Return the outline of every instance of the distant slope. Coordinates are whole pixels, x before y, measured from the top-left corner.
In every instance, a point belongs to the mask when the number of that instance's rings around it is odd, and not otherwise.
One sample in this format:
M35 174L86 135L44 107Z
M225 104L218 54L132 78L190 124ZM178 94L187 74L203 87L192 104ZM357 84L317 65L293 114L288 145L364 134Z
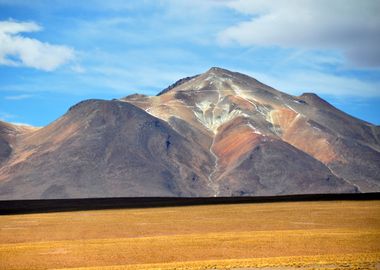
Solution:
M21 125L16 125L0 121L0 164L5 161L9 158L13 150L13 144L16 142L17 138L23 135L36 130L38 128Z
M32 134L20 142L19 148L7 165L0 170L3 179L0 186L0 199L25 198L69 198L92 197L131 196L209 196L204 173L210 170L209 166L211 159L210 155L200 147L191 143L171 128L168 124L125 102L114 101L89 100L72 107L69 112L52 124Z

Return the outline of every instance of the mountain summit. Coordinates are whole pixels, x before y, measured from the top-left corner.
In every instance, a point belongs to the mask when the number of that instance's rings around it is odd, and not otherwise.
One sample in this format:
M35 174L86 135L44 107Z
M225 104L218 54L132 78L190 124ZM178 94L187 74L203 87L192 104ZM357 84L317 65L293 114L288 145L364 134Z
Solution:
M36 130L27 130L13 136L11 142L6 134L10 129L9 124L0 125L0 143L10 147L0 152L0 199L105 197L126 196L226 196L367 192L380 191L380 128L345 114L314 94L306 93L296 97L276 90L246 75L215 67L202 74L182 79L162 91L156 96L134 94L118 100L88 100L73 106L65 115L46 127Z

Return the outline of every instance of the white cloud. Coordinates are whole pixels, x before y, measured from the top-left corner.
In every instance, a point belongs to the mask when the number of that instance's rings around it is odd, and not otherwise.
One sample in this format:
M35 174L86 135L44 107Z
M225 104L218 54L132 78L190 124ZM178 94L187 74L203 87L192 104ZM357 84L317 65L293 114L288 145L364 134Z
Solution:
M51 71L56 69L60 66L74 59L75 57L74 49L61 45L54 45L31 38L25 37L20 33L41 31L42 27L33 22L18 22L9 20L7 21L0 21L0 64L11 66L23 66L30 67L46 71Z
M375 84L354 78L344 77L322 73L323 72L311 71L294 71L287 74L278 74L280 75L246 71L245 73L272 87L293 95L299 95L305 92L311 92L322 95L328 95L338 97L380 97L380 88Z
M9 100L20 100L27 99L32 97L32 95L26 94L21 94L21 95L5 96L4 99Z
M251 19L241 22L226 29L219 33L218 40L223 44L237 43L244 46L258 45L265 46L277 46L285 48L318 49L328 49L340 51L354 64L360 66L380 66L380 1L374 0L317 0L292 0L288 1L276 0L231 0L226 3L227 6L241 13L249 15Z

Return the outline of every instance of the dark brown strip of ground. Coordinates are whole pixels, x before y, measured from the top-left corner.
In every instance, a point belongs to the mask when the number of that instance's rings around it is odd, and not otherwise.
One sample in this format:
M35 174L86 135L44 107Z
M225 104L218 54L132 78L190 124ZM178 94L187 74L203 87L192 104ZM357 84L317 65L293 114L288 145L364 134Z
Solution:
M343 200L380 200L380 193L356 193L352 194L318 194L296 195L272 196L248 197L212 197L206 198L202 197L194 198L164 197L130 197L108 198L91 198L69 199L26 200L16 200L0 201L0 215L35 213L90 210L109 209L138 208L165 207L199 205L226 204L251 203L283 202L302 201L320 201Z

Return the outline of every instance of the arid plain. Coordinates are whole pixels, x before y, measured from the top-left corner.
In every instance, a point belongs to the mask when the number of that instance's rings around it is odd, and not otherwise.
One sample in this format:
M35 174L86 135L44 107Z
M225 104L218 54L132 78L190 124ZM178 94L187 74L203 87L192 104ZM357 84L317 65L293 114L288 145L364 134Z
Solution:
M221 269L241 268L286 269L295 267L303 269L378 269L380 264L380 201L366 201L285 202L153 208L85 211L0 216L0 269L64 269L68 268L99 269L198 269L214 268Z

